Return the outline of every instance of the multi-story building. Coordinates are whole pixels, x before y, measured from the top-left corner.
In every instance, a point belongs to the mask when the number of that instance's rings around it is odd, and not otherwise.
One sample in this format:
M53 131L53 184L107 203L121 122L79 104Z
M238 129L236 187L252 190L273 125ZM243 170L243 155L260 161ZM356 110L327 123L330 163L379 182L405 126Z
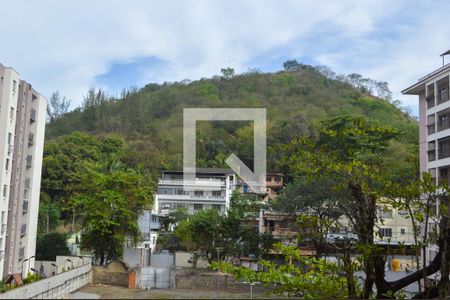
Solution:
M43 96L36 92L30 84L20 79L19 75L14 69L6 67L0 64L0 182L2 189L2 196L0 202L0 220L1 224L0 239L0 274L5 275L15 273L27 274L34 265L34 260L36 241L42 160L46 113L46 101Z
M178 208L185 208L191 214L203 209L210 208L218 209L221 213L225 213L229 206L232 193L237 184L236 174L231 170L225 169L203 168L197 168L194 182L183 182L183 171L163 171L160 179L158 183L158 190L155 199L154 212L158 214L167 215L169 212ZM189 189L185 190L183 183L187 185Z
M142 242L136 248L145 248L149 249L153 253L155 250L157 240L160 230L162 226L162 216L153 213L149 210L145 210L139 218L138 220L139 228L141 232L142 236Z
M449 94L450 84L450 64L444 64L442 67L419 79L418 82L402 91L403 94L419 96L419 139L420 169L421 173L428 171L437 182L445 181L450 182L450 100ZM428 263L435 257L438 249L436 245L428 247L428 253L427 257ZM433 219L430 224L430 228L435 225ZM442 56L450 54L450 50L442 55Z

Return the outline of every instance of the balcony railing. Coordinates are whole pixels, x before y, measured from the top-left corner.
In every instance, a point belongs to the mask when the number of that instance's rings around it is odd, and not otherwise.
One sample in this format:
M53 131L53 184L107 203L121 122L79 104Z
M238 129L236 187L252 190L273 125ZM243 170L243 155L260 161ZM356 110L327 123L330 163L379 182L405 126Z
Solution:
M159 182L160 185L174 185L183 186L184 182L186 185L193 186L197 185L200 186L221 187L225 187L225 182L220 180L200 180L188 181L187 179L185 183L182 179L160 179Z
M437 98L438 98L437 100L438 104L445 103L443 102L449 101L449 96L448 89L444 89L440 91Z
M441 159L450 157L450 149L448 148L443 148L439 147L440 150L438 154L438 158Z
M21 226L21 230L20 232L22 236L25 235L26 235L27 231L27 224L22 224Z
M440 131L450 128L450 124L449 119L444 119L442 120L437 123L438 131Z
M30 114L30 120L31 122L35 122L36 120L36 114L37 114L35 109L31 109Z
M435 161L436 159L436 152L434 151L428 151L428 161Z
M0 230L2 235L6 234L7 230L7 224L1 224Z
M33 133L29 133L28 138L28 145L30 146L34 145L34 135Z
M448 177L439 177L438 181L440 185L441 184L449 184L450 182L450 178Z
M27 155L26 161L26 165L29 169L32 165L32 155Z
M434 123L427 125L428 135L434 134L435 132L435 123Z
M434 95L430 96L429 95L426 99L427 105L427 109L431 108L435 106Z
M24 200L23 202L22 209L23 213L29 212L28 211L29 202L28 200Z

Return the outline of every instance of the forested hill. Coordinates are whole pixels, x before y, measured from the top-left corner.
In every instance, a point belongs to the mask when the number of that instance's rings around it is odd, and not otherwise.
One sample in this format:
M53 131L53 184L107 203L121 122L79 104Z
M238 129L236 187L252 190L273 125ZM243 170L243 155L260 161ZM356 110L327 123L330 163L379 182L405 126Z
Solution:
M109 97L105 92L92 90L88 92L81 107L52 120L47 127L46 134L47 140L52 140L75 131L81 131L96 135L114 134L123 137L128 146L128 162L130 166L158 170L162 168L180 168L182 164L182 131L183 109L191 107L267 108L268 124L268 147L287 142L298 135L314 135L319 122L328 118L345 115L361 115L378 122L394 126L403 132L401 140L390 146L393 159L415 156L418 138L418 126L416 121L390 101L386 83L373 81L356 74L345 76L337 76L327 68L318 68L291 61L284 64L285 69L275 73L263 73L256 71L235 75L232 69L222 69L222 75L207 79L159 84L149 84L141 89L129 90L122 93L121 97ZM198 150L197 154L198 164L205 167L223 167L225 158L233 151L246 162L251 161L253 150L253 125L245 122L201 122L198 127L197 138ZM268 150L269 169L278 169L273 157L274 153Z

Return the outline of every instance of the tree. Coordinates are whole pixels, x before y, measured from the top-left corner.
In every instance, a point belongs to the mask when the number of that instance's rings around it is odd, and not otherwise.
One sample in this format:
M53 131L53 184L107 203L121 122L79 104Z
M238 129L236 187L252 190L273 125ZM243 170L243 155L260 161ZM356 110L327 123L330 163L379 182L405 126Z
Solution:
M398 135L398 131L391 127L370 123L359 117L341 117L324 122L318 141L304 141L299 144L293 144L298 150L298 154L288 158L288 163L294 172L305 175L311 178L335 178L334 188L344 190L350 195L347 201L339 205L351 223L359 238L364 255L363 267L366 277L361 297L367 298L371 295L373 286L375 282L375 259L377 249L374 244L374 228L376 220L376 201L381 195L384 187L389 184L385 176L386 170L382 168L382 156L388 147L389 141ZM349 295L354 298L357 295Z
M294 59L295 60L287 60L287 61L283 63L284 70L289 72L290 71L298 71L301 67L302 66L298 61Z
M199 251L201 256L202 256L210 262L212 261L216 252L216 247L223 247L223 241L220 228L220 217L218 211L214 209L209 209L205 210L201 210L190 217L186 220L181 222L176 228L173 235L178 238L188 251Z
M57 120L67 113L70 106L71 102L70 100L66 99L66 97L61 97L58 91L55 91L51 96L49 102L47 106L47 114L49 118L50 122Z
M52 232L39 237L38 236L36 247L36 260L55 261L57 256L68 255L70 254L67 244L66 239L66 235L56 232Z
M234 77L235 73L235 70L232 68L228 67L226 68L222 68L221 71L222 75L224 79L228 80Z
M81 213L83 217L83 232L81 240L81 249L92 251L99 260L101 265L115 258L121 258L123 254L123 250L126 245L134 246L140 241L141 235L138 224L138 218L144 208L150 207L151 203L150 193L141 175L131 171L117 171L108 174L98 173L95 169L85 169L86 174L82 180L83 189L74 199L73 203Z
M38 234L48 234L51 230L56 228L60 223L60 218L61 216L60 209L56 203L51 201L47 194L41 193L39 205L38 229Z
M344 299L348 298L346 286L346 279L340 275L337 265L324 260L311 257L302 256L299 250L292 246L285 246L278 243L275 247L285 258L287 264L277 264L267 261L261 259L258 263L264 268L264 272L259 272L243 267L236 267L227 262L213 263L211 267L233 275L236 279L252 283L259 282L266 286L270 286L272 293L280 295L297 296L305 297L307 299Z

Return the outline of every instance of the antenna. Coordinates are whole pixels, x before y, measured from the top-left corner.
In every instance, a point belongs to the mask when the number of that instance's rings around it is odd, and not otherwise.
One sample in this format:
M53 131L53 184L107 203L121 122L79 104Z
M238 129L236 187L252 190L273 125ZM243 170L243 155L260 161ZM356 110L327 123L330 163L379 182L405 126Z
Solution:
M450 55L450 50L447 51L440 55L442 58L443 67L445 64L445 58L443 58L447 55Z

